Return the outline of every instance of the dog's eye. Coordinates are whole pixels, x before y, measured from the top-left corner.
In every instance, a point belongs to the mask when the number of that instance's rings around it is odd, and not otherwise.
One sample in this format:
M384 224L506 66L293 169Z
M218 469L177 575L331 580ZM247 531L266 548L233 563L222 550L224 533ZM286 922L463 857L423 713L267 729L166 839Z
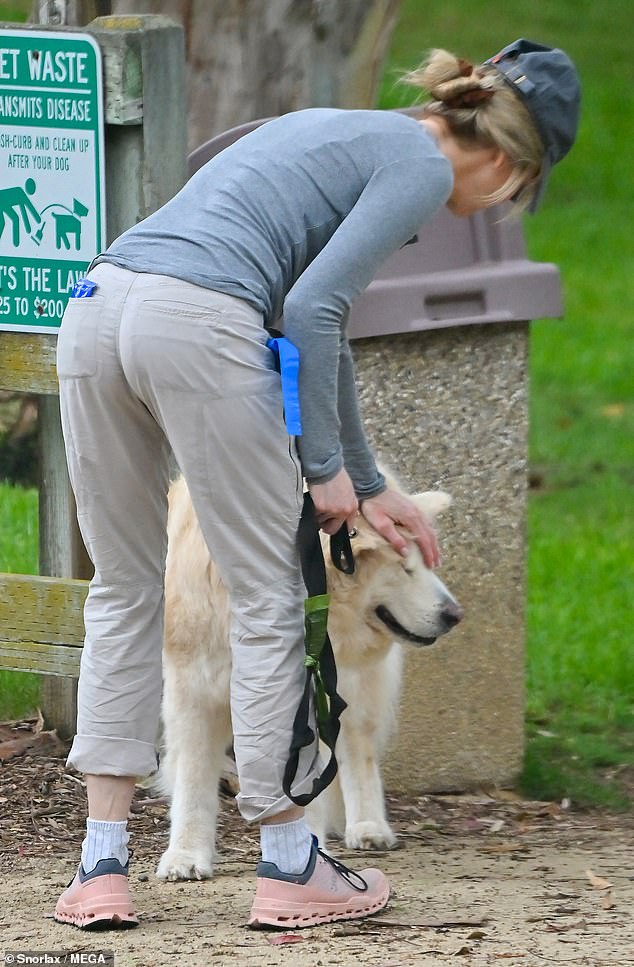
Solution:
M410 565L406 563L402 563L402 567L405 572L408 576L413 576L415 568Z

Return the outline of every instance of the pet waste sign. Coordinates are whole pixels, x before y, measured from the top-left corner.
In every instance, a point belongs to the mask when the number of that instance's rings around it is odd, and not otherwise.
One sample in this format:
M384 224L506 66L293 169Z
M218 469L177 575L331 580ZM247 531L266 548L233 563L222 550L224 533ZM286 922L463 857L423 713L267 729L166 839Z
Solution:
M84 275L91 260L105 245L104 147L100 49L92 37L84 33L19 30L1 30L0 35L0 330L56 332L72 287Z

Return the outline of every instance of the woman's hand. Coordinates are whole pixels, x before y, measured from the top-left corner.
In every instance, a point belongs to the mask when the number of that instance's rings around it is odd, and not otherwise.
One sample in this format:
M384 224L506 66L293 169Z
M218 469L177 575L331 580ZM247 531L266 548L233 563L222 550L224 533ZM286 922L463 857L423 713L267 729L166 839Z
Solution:
M309 488L313 501L319 526L326 534L336 534L346 520L350 531L353 527L355 519L358 513L359 506L350 477L343 468L328 482L321 484L309 484Z
M376 496L364 499L361 506L361 513L371 526L403 556L407 556L408 544L406 538L395 528L396 523L407 529L412 535L419 547L426 565L430 568L436 567L441 563L436 534L430 523L412 500L396 491L388 489Z

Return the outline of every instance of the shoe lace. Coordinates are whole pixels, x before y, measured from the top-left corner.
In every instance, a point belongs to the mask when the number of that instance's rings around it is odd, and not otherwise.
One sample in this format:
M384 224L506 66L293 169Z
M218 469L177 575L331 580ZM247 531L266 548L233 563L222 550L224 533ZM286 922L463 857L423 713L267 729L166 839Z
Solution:
M359 874L352 870L323 851L319 847L315 847L317 852L328 864L332 866L336 873L342 877L352 888L360 892L364 892L368 890L368 885L364 878Z

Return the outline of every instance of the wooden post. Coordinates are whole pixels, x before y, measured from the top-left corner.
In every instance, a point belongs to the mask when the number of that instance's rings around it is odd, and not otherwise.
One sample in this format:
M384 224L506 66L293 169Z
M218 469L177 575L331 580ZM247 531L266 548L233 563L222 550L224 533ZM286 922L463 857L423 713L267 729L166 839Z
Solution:
M184 37L182 27L166 17L158 15L114 16L96 18L87 28L99 43L104 61L106 140L106 208L107 234L110 241L155 210L176 194L186 180L186 155L187 147Z
M106 139L106 222L109 241L159 207L178 191L186 179L186 109L183 29L166 17L148 15L135 17L98 17L87 27L100 44L104 63ZM44 395L39 398L41 482L40 497L40 573L60 577L90 577L91 569L76 524L74 501L67 474L57 396ZM76 719L76 679L46 676L42 687L42 709L47 726L66 738L74 734ZM90 4L75 3L76 10L89 8Z
M59 396L39 396L38 405L39 466L39 574L61 577L90 578L93 569L83 544L76 520L75 503L68 476L60 418ZM56 728L61 738L70 738L74 733L77 714L77 679L47 675L43 678L40 693L41 708L47 728Z
M59 400L56 395L41 395L38 400L39 466L39 573L53 576L90 578L92 567L82 542L76 522L75 504L67 472L59 409ZM43 678L40 697L44 718L48 728L56 728L62 738L70 737L74 733L77 713L76 697L77 680L73 678L47 676ZM106 0L107 10L101 8L100 0L35 0L32 15L33 22L51 26L81 26L100 14L110 11L110 1Z

